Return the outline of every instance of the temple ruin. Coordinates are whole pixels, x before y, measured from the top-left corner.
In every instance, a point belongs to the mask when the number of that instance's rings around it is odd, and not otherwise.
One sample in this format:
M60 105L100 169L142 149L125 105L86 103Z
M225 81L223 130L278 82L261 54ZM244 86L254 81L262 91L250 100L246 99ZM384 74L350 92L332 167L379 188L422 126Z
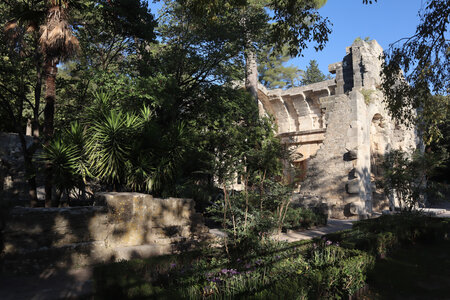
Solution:
M295 149L294 167L300 171L300 185L293 198L296 203L306 206L325 206L331 217L340 218L358 215L364 217L389 207L389 202L374 182L380 174L380 162L385 153L393 149L408 151L414 150L419 142L418 134L415 129L408 129L395 123L390 117L383 102L383 94L380 88L381 55L383 50L375 40L368 42L359 40L346 49L346 54L342 61L328 66L330 73L335 74L335 79L285 90L278 89L268 90L260 85L258 94L260 113L273 115L278 126L278 135L283 143Z

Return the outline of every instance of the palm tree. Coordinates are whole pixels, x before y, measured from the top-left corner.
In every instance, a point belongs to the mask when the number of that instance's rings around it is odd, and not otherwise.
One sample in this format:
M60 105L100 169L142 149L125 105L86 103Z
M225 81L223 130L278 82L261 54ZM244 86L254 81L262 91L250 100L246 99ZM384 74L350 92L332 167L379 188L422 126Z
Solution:
M44 24L40 28L41 33L40 40L41 51L44 57L44 71L46 91L45 95L44 124L43 131L45 143L48 146L54 132L54 115L56 96L56 77L58 69L58 62L67 60L79 51L79 43L76 37L73 35L72 30L68 22L68 15L67 13L69 2L68 0L48 0L48 10ZM46 175L45 190L46 194L45 201L45 207L51 206L52 182L52 170L50 164L46 164Z

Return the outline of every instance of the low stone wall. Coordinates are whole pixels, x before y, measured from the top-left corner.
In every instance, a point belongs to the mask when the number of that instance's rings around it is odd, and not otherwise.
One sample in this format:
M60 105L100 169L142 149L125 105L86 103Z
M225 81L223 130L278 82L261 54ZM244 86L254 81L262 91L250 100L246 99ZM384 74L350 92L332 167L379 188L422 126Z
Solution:
M164 254L175 253L191 247L207 235L208 229L203 224L203 219L201 214L195 212L193 200L174 198L162 199L154 198L150 195L135 193L103 193L96 195L98 201L105 206L60 208L32 208L16 207L9 212L2 233L3 248L2 255L3 268L16 271L30 271L31 266L37 270L41 270L50 267L71 267L91 264L106 261L111 261Z

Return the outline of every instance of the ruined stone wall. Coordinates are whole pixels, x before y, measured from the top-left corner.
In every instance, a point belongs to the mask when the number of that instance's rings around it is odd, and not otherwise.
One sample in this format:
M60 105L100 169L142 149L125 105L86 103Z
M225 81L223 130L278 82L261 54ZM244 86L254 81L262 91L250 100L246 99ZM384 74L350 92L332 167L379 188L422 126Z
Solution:
M316 154L309 158L307 172L305 181L301 183L300 192L302 193L295 196L296 200L300 198L308 205L315 206L319 203L326 204L329 209L329 213L335 218L337 213L343 210L342 204L345 204L346 198L346 183L348 179L348 175L354 167L354 162L345 158L347 134L353 134L347 132L351 125L352 120L349 113L353 108L345 95L338 96L332 96L321 99L323 107L325 107L327 112L325 117L326 121L327 129L324 140Z
M28 187L25 176L24 167L24 162L20 140L18 134L14 133L4 133L0 132L0 202L1 200L0 206L18 205L29 203L28 194ZM26 135L26 139L28 146L32 143L32 138ZM5 200L9 202L8 205L4 204Z
M341 218L357 215L361 217L388 208L388 201L382 191L375 184L381 173L380 164L385 154L394 149L412 152L420 141L414 128L405 128L392 121L383 102L384 96L379 88L381 81L380 77L382 49L375 40L369 42L358 41L346 49L346 54L342 61L329 66L330 72L336 75L336 79L297 88L268 91L260 88L260 107L267 113L273 114L277 122L284 124L296 124L294 132L291 126L280 126L278 134L284 144L297 146L297 152L302 155L302 167L306 169L306 176L300 187L299 192L294 197L294 204L308 206L325 206L331 216ZM295 107L296 114L287 114L288 106ZM271 105L275 98L278 103L277 107Z
M202 215L195 212L193 200L174 198L162 199L154 198L150 195L135 193L100 193L97 198L106 205L93 207L49 208L33 208L16 207L10 211L2 232L3 250L1 256L4 268L12 267L16 268L34 266L39 269L47 267L72 267L105 261L125 259L171 253L187 249L197 242L208 230L203 224Z

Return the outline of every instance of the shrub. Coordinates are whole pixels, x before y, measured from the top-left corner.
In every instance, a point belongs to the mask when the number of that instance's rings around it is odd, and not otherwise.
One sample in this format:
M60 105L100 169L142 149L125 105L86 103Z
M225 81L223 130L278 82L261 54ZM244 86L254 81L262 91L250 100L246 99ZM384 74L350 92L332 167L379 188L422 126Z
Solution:
M229 259L216 253L186 253L177 257L173 256L162 257L159 262L155 260L138 260L98 266L94 275L98 299L111 297L134 298L140 297L166 299L174 298L181 299L215 299L244 298L248 299L337 298L352 294L364 285L366 273L373 263L373 257L360 251L345 249L326 241L319 241L314 245L310 242L295 243L290 245L280 244L264 254L240 259Z
M433 185L426 185L427 179L435 173L438 168L443 166L448 159L448 155L446 151L440 152L427 152L423 153L418 150L411 155L405 152L398 150L393 150L386 155L383 162L383 166L384 172L380 183L383 187L386 194L390 197L395 197L399 202L400 210L411 211L415 208L419 207L423 207L425 200L425 194L433 192Z
M354 229L328 235L326 239L286 244L267 243L260 251L241 252L239 257L227 257L218 249L210 249L206 252L189 252L174 256L166 256L145 260L137 260L97 266L94 273L97 298L125 298L192 299L227 299L234 298L257 299L319 299L339 299L354 294L365 285L366 275L374 265L375 256L384 256L394 249L403 245L425 240L437 240L448 239L450 220L428 217L415 214L401 214L361 221L354 225Z
M383 258L393 250L403 245L408 245L423 241L436 241L448 239L450 231L450 221L447 219L435 218L423 215L419 213L410 212L393 215L382 216L376 219L365 220L355 223L352 230L326 235L332 242L339 242L344 248L358 249L363 250Z
M283 228L284 230L289 229L307 229L314 226L326 225L327 221L327 216L319 211L314 211L310 209L304 208L289 208L286 213L286 216L284 220Z

